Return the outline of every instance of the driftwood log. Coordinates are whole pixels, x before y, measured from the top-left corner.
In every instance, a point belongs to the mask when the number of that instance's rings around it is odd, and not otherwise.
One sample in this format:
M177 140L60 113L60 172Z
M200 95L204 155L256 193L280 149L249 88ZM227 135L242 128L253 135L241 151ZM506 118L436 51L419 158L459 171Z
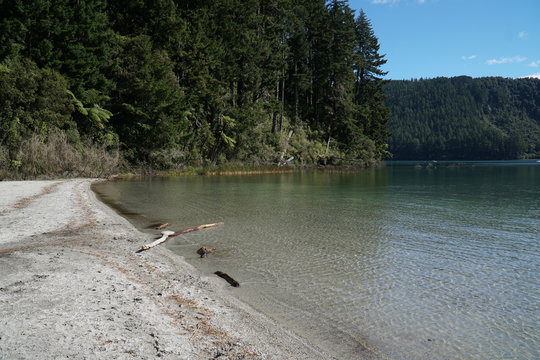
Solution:
M158 230L162 230L168 227L169 225L170 227L170 223L166 223L156 226L157 231Z
M199 254L201 258L203 258L207 257L207 255L215 251L217 249L215 248L207 247L203 246L197 250L197 254Z
M163 236L151 243L143 245L137 252L141 252L147 250L156 246L168 240L168 238L188 233L208 228L216 227L225 224L222 222L217 223L206 224L191 228L175 232L171 231L162 231L161 234Z
M235 280L227 274L220 271L216 271L214 274L226 280L230 285L234 287L238 287L240 286L239 282Z

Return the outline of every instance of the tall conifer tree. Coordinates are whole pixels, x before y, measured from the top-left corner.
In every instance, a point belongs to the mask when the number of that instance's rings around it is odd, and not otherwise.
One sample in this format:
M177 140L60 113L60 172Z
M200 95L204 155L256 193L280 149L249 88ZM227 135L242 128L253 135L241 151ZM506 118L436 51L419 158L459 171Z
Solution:
M387 61L379 52L380 48L377 37L375 35L370 21L362 9L356 20L356 27L357 45L355 51L355 61L354 70L356 79L354 95L357 106L357 122L363 133L373 141L375 146L374 150L377 158L382 158L388 156L387 145L389 134L387 127L387 123L389 119L389 112L384 102L384 92L383 87L384 81L382 77L387 74L381 68Z
M352 71L354 51L356 43L356 39L354 17L353 11L348 5L346 1L338 0L334 0L329 4L330 26L332 38L329 57L330 61L329 66L329 80L326 98L326 122L328 130L328 135L335 138L346 146L350 143L351 132L354 132L353 126L355 109L353 100L354 80L354 75Z

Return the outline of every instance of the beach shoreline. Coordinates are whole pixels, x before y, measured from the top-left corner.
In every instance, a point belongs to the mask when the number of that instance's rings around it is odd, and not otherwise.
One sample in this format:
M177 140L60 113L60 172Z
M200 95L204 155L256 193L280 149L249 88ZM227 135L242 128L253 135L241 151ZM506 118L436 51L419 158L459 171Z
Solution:
M126 220L98 199L90 187L97 179L76 179L74 180L0 182L0 328L0 358L18 359L35 358L102 358L131 359L160 358L183 359L333 359L330 355L242 302L231 294L232 289L220 278L206 276L162 245L141 253L136 253L142 244L152 241L152 235L142 233Z

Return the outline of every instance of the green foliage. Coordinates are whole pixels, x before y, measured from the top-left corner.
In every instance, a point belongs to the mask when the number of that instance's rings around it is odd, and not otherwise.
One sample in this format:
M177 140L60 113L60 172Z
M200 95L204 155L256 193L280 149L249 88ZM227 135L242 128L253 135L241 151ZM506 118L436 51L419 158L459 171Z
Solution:
M53 130L65 134L69 144L82 151L86 140L113 151L120 144L123 154L134 165L179 169L188 166L222 165L226 163L276 164L292 157L294 165L353 163L368 165L386 156L387 114L381 90L381 66L385 63L370 23L362 11L355 21L354 12L345 0L246 0L185 1L169 0L57 0L6 0L0 3L0 145L9 151L8 161L19 161L21 144L34 136L43 136L38 142L47 143L47 137Z
M21 141L35 134L41 134L45 136L53 130L63 130L73 138L79 138L75 123L71 117L73 106L67 93L67 81L58 73L49 69L40 69L31 61L23 59L4 63L4 71L0 73L0 146L4 145L13 156L13 150L19 147Z
M112 129L109 123L109 121L113 114L109 111L95 104L91 107L85 107L83 103L75 97L75 95L68 89L67 93L70 97L75 110L72 115L77 124L78 130L84 133L89 138L96 142L109 147L117 147L119 141L118 136Z
M383 88L384 82L382 78L386 73L379 68L387 62L379 52L379 43L375 36L370 22L362 10L356 20L355 29L359 40L355 52L355 72L356 78L354 95L358 109L356 115L357 125L361 130L362 135L358 136L353 141L355 150L364 156L355 155L360 159L366 159L370 162L374 160L388 157L390 154L387 150L389 133L387 125L390 115L384 101L385 97Z
M105 77L103 70L108 65L112 35L105 9L105 0L87 0L83 1L67 0L46 1L42 0L3 0L0 5L0 61L6 58L20 56L32 59L40 67L47 67L62 73L66 77L73 92L84 101L91 101L84 96L87 90L94 89L100 92L107 92L110 86L110 80Z
M329 164L333 163L327 159L334 159L337 153L333 149L330 154L326 152L326 144L320 141L313 140L313 138L317 138L317 133L310 131L304 127L296 127L291 137L288 152L284 157L292 156L300 165L323 164ZM342 156L338 156L339 159Z
M176 77L173 71L173 65L166 53L152 48L152 42L148 36L141 35L133 38L119 37L118 42L119 46L114 55L115 64L110 75L116 85L112 93L111 110L114 115L111 120L125 148L130 160L135 161L148 162L150 153L163 149L174 149L181 145L187 134L187 114L183 100L183 96Z
M392 114L390 124L392 135L390 142L390 151L394 154L396 159L511 159L540 156L540 79L471 78L462 76L454 78L439 78L428 80L400 81L392 81L386 84L387 102Z

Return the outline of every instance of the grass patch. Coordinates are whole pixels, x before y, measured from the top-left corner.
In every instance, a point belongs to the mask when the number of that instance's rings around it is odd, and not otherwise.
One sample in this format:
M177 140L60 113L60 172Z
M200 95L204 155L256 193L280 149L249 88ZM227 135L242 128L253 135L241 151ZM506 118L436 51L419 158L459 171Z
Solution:
M90 142L76 146L69 142L66 135L60 132L53 132L47 137L36 134L21 142L15 154L15 159L9 160L6 152L4 156L0 156L0 180L11 179L15 180L38 179L65 178L88 177L97 178L109 176L119 171L123 163L118 151L108 151L104 145L95 144Z

